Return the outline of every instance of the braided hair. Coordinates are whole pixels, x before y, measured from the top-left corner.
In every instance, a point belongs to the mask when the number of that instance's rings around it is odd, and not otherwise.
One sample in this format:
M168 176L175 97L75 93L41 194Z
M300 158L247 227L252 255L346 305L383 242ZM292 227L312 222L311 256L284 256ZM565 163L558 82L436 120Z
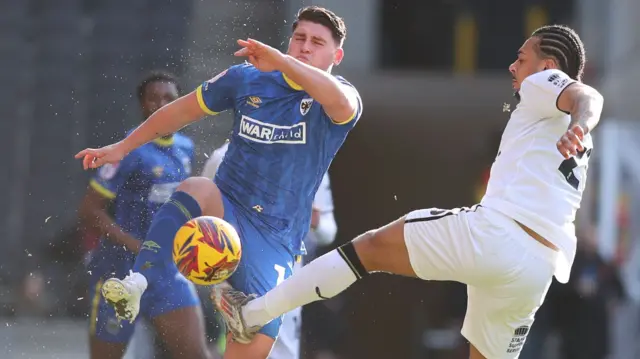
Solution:
M581 82L586 60L584 46L581 40L575 31L567 26L559 25L549 25L539 28L533 32L532 37L536 37L540 39L538 47L541 56L552 58L556 60L561 70L573 79Z

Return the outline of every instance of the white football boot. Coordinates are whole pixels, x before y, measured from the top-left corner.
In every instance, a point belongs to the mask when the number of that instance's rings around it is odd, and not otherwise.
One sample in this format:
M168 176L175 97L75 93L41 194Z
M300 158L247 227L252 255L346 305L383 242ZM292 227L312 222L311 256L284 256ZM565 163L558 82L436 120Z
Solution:
M103 296L106 300L115 309L117 320L127 320L132 324L139 312L141 298L148 285L146 278L140 273L130 271L130 274L121 280L117 278L110 278L103 283L101 291Z

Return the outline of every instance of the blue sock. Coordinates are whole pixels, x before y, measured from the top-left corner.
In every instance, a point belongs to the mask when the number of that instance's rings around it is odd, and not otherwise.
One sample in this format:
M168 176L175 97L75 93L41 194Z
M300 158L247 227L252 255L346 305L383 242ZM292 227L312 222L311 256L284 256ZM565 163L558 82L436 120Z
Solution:
M172 253L174 238L180 228L191 219L201 216L202 212L200 207L196 200L190 195L184 192L179 191L174 193L171 197L157 212L154 216L148 232L134 263L133 271L138 272L144 275L150 286L159 279L171 266L175 266L172 259Z

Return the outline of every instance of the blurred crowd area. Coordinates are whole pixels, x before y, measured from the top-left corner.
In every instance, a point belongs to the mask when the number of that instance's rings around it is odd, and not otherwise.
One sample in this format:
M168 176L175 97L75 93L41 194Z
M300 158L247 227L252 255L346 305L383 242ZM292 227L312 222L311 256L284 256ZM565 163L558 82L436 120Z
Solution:
M3 248L0 252L0 313L2 320L0 358L34 358L43 352L42 340L64 342L63 348L87 348L80 338L61 333L86 333L89 304L87 261L100 238L77 224L77 209L89 179L72 157L82 147L103 145L120 137L141 120L134 89L146 71L163 70L176 73L187 92L234 62L235 39L252 36L284 50L293 14L301 5L325 5L344 17L348 27L345 62L336 70L360 88L366 111L330 170L339 238L316 256L412 209L424 207L455 207L476 203L481 197L507 116L502 106L512 102L507 69L525 36L541 24L561 22L578 28L587 46L587 81L609 94L631 94L626 78L635 78L635 73L610 71L611 63L632 67L626 60L640 50L614 36L617 31L634 34L633 14L640 14L640 7L631 0L610 6L598 1L514 0L456 1L385 0L315 1L292 0L0 0L0 122L5 166L0 181L5 200L1 208ZM553 283L520 358L595 359L640 358L636 340L640 315L635 297L629 294L637 285L637 276L625 274L640 258L633 255L639 232L633 210L639 201L634 184L615 190L615 213L607 217L613 232L602 231L601 197L605 157L597 157L591 172L591 196L586 196L579 223L579 250L569 284ZM383 358L466 359L467 345L459 333L466 305L464 286L378 276L366 279L335 299L310 305L303 310L303 357L312 359ZM223 143L230 128L230 117L222 115L184 130L196 142L198 163L193 170L198 174L211 151ZM636 103L615 95L615 105L605 109L605 117L633 122ZM212 345L216 345L221 326L210 315L207 331ZM22 333L32 329L41 333L26 340ZM635 172L614 167L615 171L634 178ZM614 250L602 251L602 242L613 243Z

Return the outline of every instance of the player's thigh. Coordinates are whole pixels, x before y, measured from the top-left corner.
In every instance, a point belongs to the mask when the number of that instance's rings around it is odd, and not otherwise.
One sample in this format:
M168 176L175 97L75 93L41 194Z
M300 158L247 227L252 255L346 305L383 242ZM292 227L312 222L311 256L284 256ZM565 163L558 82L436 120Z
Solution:
M238 216L237 221L243 249L242 260L233 275L229 278L228 283L234 288L247 294L263 295L290 276L291 276L295 258L277 239L271 238L259 229L253 226L244 219ZM279 330L282 323L282 317L278 317L260 329L260 333L275 339L278 335Z
M90 357L93 359L120 359L124 354L127 344L132 336L134 329L134 325L127 322L119 322L116 317L114 309L107 303L102 296L100 291L103 280L98 280L91 285L89 293L91 293L90 315L89 322L89 335Z
M181 191L186 193L193 197L198 203L202 211L203 215L223 218L224 214L224 209L222 195L216 184L211 179L204 177L190 177L182 182L176 189L176 191Z
M507 283L499 287L481 288L468 285L468 298L467 311L463 325L462 334L480 354L487 358L506 359L518 358L534 320L537 311L543 302L551 282L553 271L551 267L543 264L537 269L532 266L526 269L530 271L540 270L540 278L547 277L546 283L538 280L528 283L525 279L511 283Z
M470 221L476 214L478 206L468 208L458 208L450 210L444 210L435 208L418 210L411 212L405 217L403 229L404 243L408 256L409 263L417 277L428 280L451 280L468 283L470 274L477 263L476 240L470 231Z
M160 338L174 357L207 358L209 354L205 336L204 318L198 295L193 284L176 271L173 276L169 276L162 284L149 288L142 300L141 307L146 317L150 317Z

